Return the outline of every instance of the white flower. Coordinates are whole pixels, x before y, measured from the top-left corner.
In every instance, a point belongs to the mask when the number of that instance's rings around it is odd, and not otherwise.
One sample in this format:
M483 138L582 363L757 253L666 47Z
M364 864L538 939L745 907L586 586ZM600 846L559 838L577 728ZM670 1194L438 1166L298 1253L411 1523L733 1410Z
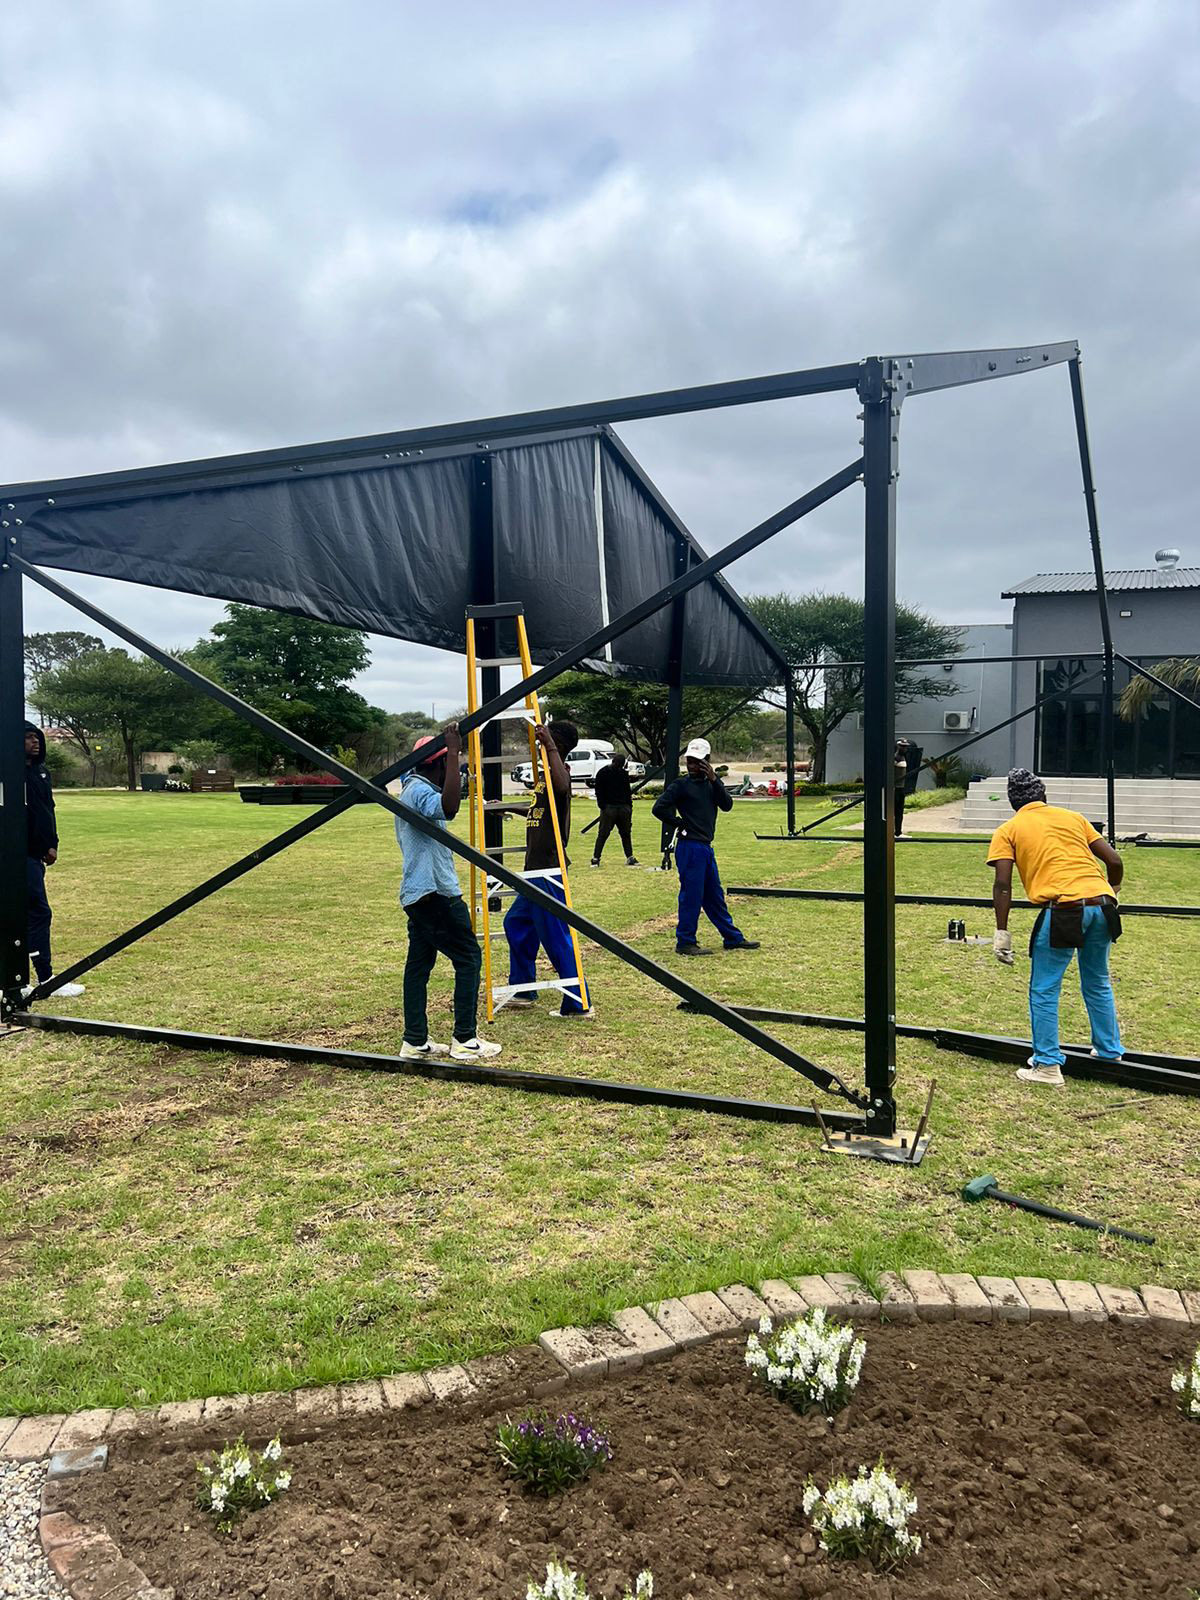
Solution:
M274 1488L279 1491L285 1490L290 1486L291 1476L291 1472L282 1472L274 1479Z
M265 1446L262 1452L262 1459L266 1461L275 1461L279 1459L282 1453L282 1448L280 1439L276 1437Z
M233 1476L239 1479L244 1479L250 1474L251 1468L251 1464L249 1458L245 1456L237 1461L233 1468Z

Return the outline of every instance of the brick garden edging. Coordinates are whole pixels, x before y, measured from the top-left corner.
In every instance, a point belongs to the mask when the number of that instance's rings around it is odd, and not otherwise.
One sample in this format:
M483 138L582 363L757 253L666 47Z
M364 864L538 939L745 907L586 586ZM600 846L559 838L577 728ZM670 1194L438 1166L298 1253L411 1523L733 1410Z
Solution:
M300 1390L293 1394L239 1395L165 1404L144 1410L86 1410L75 1413L0 1419L0 1460L27 1461L49 1458L39 1528L43 1551L72 1600L173 1600L174 1590L158 1590L106 1533L85 1527L62 1508L70 1478L107 1466L108 1441L132 1432L211 1426L224 1434L253 1431L256 1417L289 1409L297 1434L336 1420L383 1415L425 1404L500 1404L507 1398L543 1398L579 1381L592 1381L670 1356L678 1350L755 1327L762 1316L788 1320L817 1307L854 1320L1025 1322L1051 1319L1200 1328L1200 1290L1177 1291L1147 1284L1138 1290L1075 1281L912 1271L879 1274L882 1293L878 1297L847 1272L763 1281L756 1291L741 1284L619 1310L608 1324L543 1332L537 1343L429 1371Z

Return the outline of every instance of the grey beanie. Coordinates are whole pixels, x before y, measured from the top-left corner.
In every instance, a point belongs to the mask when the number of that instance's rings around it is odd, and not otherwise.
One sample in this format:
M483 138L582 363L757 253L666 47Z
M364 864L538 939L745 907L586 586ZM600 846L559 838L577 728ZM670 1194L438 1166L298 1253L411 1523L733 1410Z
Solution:
M1026 768L1018 767L1009 772L1007 780L1007 791L1009 800L1014 810L1018 810L1029 803L1046 801L1046 790L1043 781Z

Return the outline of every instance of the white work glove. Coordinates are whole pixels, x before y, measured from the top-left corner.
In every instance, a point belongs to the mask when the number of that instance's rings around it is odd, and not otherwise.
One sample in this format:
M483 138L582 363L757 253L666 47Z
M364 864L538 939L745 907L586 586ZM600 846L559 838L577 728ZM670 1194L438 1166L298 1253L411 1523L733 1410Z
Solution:
M1011 966L1014 960L1011 934L1007 930L997 929L994 934L993 943L993 951L997 960L1002 964Z

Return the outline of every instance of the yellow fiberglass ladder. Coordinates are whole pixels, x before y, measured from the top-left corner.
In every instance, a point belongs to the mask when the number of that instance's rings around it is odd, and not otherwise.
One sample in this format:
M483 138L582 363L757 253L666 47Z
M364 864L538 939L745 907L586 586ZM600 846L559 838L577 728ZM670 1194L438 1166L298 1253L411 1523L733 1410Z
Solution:
M520 605L470 607L466 615L466 639L468 682L467 711L474 715L483 701L481 674L487 669L518 666L524 679L533 671L523 613ZM492 929L490 916L504 900L514 899L517 893L472 864L470 870L470 903L472 926L482 943L488 1021L518 993L551 989L577 994L584 1009L590 1006L578 936L574 928L568 926L578 978L548 978L517 986L493 984L492 940L504 937L502 925ZM501 712L493 721L518 720L526 722L533 780L544 784L565 903L568 908L572 905L565 853L556 804L552 802L550 763L533 730L542 720L537 694L526 694L524 704ZM469 811L469 838L472 845L489 855L500 856L525 846L487 845L484 819L488 811L502 811L510 802L484 799L483 771L485 763L503 763L501 754L483 755L482 726L468 735L468 758L470 778ZM476 622L485 619L494 622L490 632L498 637L499 613L515 624L518 656L480 658L477 653Z

